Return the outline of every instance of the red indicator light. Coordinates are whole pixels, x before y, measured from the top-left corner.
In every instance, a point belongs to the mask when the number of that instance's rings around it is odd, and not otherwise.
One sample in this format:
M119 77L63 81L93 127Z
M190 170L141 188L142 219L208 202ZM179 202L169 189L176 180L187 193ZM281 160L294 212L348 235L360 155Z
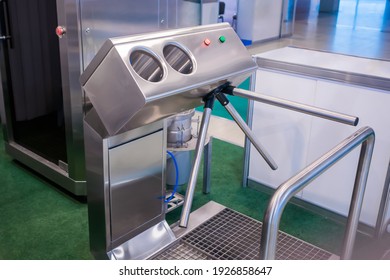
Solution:
M204 43L207 47L208 46L212 43L211 42L207 37L204 41Z
M56 29L56 33L59 38L62 38L63 36L66 32L66 31L65 27L61 26L58 26Z

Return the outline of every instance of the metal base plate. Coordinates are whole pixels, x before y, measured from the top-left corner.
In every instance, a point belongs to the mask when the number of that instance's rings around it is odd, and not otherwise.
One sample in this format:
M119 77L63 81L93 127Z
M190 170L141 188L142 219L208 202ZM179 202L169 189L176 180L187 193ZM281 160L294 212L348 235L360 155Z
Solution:
M183 205L184 201L184 197L180 194L179 193L175 193L173 198L167 203L166 204L166 213L170 212L175 209ZM166 199L167 199L171 196L171 192L166 195Z
M163 251L151 258L155 259L208 259L231 260L254 260L259 258L261 231L262 223L228 208L224 209L203 223L185 234L176 242ZM334 258L334 255L328 252L310 244L280 231L278 239L278 246L276 255L276 259L283 260L321 260Z
M175 237L169 226L165 220L148 229L112 250L108 255L110 259L121 260L139 260L146 259L162 248L164 248L175 242Z

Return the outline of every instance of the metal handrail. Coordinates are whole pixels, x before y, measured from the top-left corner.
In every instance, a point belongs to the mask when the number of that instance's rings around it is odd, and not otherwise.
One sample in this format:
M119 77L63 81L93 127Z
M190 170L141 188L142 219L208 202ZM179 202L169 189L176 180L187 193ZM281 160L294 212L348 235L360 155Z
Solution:
M307 186L312 181L361 144L361 149L350 206L342 250L341 259L350 259L352 255L353 247L355 241L357 228L362 205L365 188L373 151L375 139L375 134L372 128L368 127L363 127L337 145L331 150L315 161L296 175L280 185L272 197L268 205L263 221L262 234L260 248L260 259L275 259L279 225L283 211L289 200L297 193Z

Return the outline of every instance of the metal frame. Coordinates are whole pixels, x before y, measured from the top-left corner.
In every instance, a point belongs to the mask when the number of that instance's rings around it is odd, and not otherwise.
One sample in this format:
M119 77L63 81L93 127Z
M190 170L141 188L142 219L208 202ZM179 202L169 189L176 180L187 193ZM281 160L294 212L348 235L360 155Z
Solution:
M289 73L297 74L339 82L355 85L373 88L383 90L389 90L390 86L390 82L389 79L361 74L354 73L329 69L306 65L300 65L292 63L280 61L277 61L260 57L256 57L256 62L260 68L266 69L270 70L281 71Z
M293 32L294 32L295 18L296 8L296 4L297 0L283 0L282 2L281 17L280 24L280 28L279 37L282 38L292 36ZM290 23L291 25L291 32L287 32L284 27L290 22L284 20L285 16L285 7L289 5L290 1L294 1L292 13L293 17ZM288 12L288 7L287 9L287 14Z
M248 185L249 170L250 154L250 150L251 144L249 139L245 136L244 147L244 162L243 166L242 187L246 188ZM254 102L252 99L248 99L247 120L247 124L250 129L252 129L253 121ZM250 77L250 89L251 91L255 91L256 71Z
M210 137L209 141L205 146L204 153L204 157L203 176L203 193L206 194L210 193L211 189L211 170L212 150L212 143L213 139L214 138Z
M304 188L311 182L358 146L362 144L359 160L351 202L348 217L346 232L345 232L341 259L350 259L352 255L364 194L375 141L375 134L371 127L364 127L359 130L344 140L338 145L308 166L299 173L280 185L270 200L267 210L264 216L260 252L261 259L274 259L276 254L276 246L278 235L279 224L284 208L292 197Z
M194 160L191 171L190 176L181 214L180 221L180 227L187 227L191 210L194 193L195 188L197 181L197 177L200 166L202 154L204 149L207 133L212 111L212 105L213 101L210 100L211 104L210 108L205 106L202 118L200 129L198 136L198 139L195 150Z
M0 97L2 101L0 102L1 120L2 121L5 149L7 153L17 160L27 165L33 170L43 175L49 179L55 182L76 195L86 195L84 168L84 162L82 122L82 113L78 114L76 119L80 119L77 127L66 128L66 136L68 143L67 147L68 165L59 161L59 166L52 162L22 146L15 142L12 123L12 111L10 92L12 91L11 84L6 74L11 72L7 68L7 49L5 44L9 44L10 40L1 40L0 54L2 58L0 60L2 89L0 87ZM58 14L59 19L65 15L65 6L68 11L71 7L77 9L77 5L70 6L63 3L65 1L57 1ZM75 141L73 138L69 144L69 140L72 135L78 135L77 139L82 141ZM74 82L73 87L77 86L81 92L77 77ZM2 20L1 24L5 29L6 23ZM7 33L6 39L12 39ZM67 107L64 103L64 110L67 111ZM5 2L1 1L2 6ZM64 91L70 89L67 87ZM79 70L78 75L81 75Z
M386 221L386 215L388 208L389 210L390 204L389 198L390 196L390 161L389 163L385 181L380 204L378 212L377 220L376 222L374 236L375 238L380 239L385 235L387 228L387 227L390 223L390 219Z
M57 0L57 6L58 22L59 26L67 26L66 33L59 41L60 51L61 70L63 91L63 101L65 122L66 140L68 164L68 173L70 177L79 182L79 188L83 195L86 195L84 145L83 122L85 98L79 83L79 78L83 68L82 61L81 17L80 12L80 0Z

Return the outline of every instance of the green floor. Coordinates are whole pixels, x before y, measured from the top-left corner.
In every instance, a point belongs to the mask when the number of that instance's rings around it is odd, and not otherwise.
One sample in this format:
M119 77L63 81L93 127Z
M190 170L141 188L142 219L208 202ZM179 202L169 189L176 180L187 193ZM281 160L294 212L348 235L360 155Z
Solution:
M0 140L0 185L1 189L0 202L0 259L93 259L89 251L88 234L87 205L85 201L79 200L63 192L56 186L22 165L14 161L5 153L3 140ZM269 196L252 189L240 187L242 173L243 149L239 147L214 139L213 145L212 172L211 180L212 192L208 195L201 194L202 186L198 185L193 208L199 207L208 201L213 200L238 211L257 219L262 218ZM281 223L281 229L293 235L332 252L338 253L342 239L343 227L336 223L323 217L314 214L291 204L286 210ZM178 219L180 212L176 210L168 214L167 220L172 223Z

